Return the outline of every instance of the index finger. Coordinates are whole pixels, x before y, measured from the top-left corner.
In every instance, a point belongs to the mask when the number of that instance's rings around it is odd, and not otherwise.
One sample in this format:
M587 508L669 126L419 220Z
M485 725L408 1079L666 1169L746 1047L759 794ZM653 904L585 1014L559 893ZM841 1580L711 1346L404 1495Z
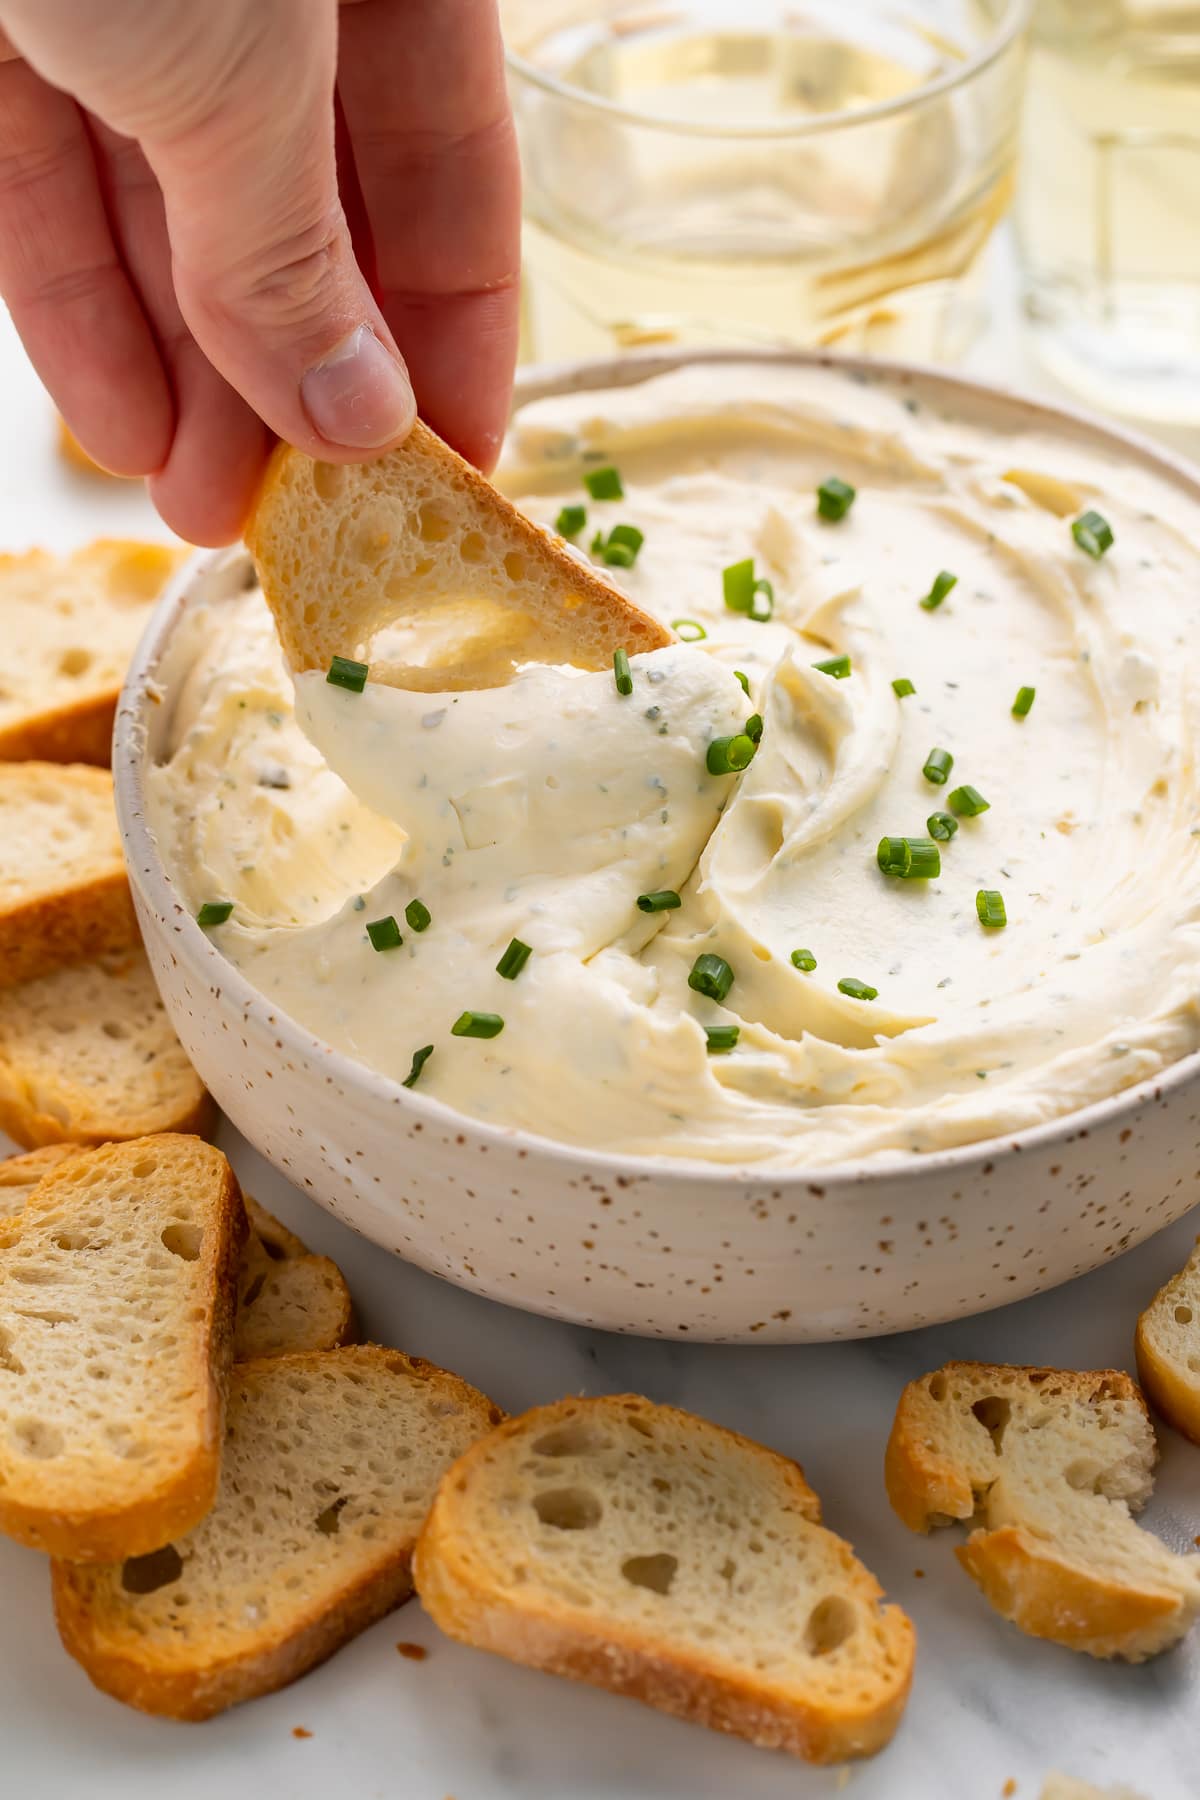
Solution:
M517 339L520 248L520 181L516 143L507 95L499 25L493 0L358 0L341 6L338 87L374 246L381 309L409 368L421 414L440 434L480 467L492 467L506 426Z

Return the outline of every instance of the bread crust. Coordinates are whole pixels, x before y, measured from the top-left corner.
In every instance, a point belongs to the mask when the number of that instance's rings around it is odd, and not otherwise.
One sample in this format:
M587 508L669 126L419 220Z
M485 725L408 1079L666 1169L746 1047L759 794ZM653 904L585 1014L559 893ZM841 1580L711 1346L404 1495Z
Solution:
M823 1764L875 1753L891 1739L903 1714L911 1683L916 1633L898 1606L882 1608L897 1672L890 1694L864 1699L847 1688L840 1704L779 1694L750 1669L732 1674L690 1649L666 1642L663 1635L608 1619L591 1619L564 1604L534 1612L497 1583L472 1549L456 1510L455 1498L500 1442L546 1432L590 1407L623 1406L638 1396L608 1396L596 1402L569 1400L539 1408L506 1423L465 1453L443 1479L416 1550L413 1573L423 1605L447 1635L534 1668L606 1688L682 1718ZM790 1486L807 1521L819 1525L821 1507L798 1465L740 1435L701 1421L706 1432L722 1438L741 1455L763 1462L765 1476ZM885 1596L872 1575L858 1564L865 1579L862 1597L878 1603ZM654 1411L694 1428L698 1421L672 1407L654 1407Z
M157 1482L121 1501L106 1500L82 1480L76 1493L55 1496L48 1480L37 1499L23 1499L11 1484L0 1480L0 1531L28 1546L78 1563L110 1562L148 1553L194 1527L211 1508L217 1489L227 1387L232 1363L240 1260L248 1229L237 1178L221 1153L205 1146L218 1182L200 1251L205 1287L212 1295L209 1327L194 1365L199 1431L188 1459ZM14 1225L16 1231L43 1208L55 1205L55 1181L75 1168L77 1159L69 1158L45 1178ZM160 1134L112 1148L126 1151L178 1144L180 1134Z
M421 542L422 555L413 560L412 507L444 501L463 532L482 522L505 543L520 573L489 585L488 597L517 614L531 614L552 638L555 655L589 668L607 667L616 648L633 653L664 647L674 634L636 606L567 548L563 540L538 528L420 420L404 443L374 461L334 470L281 443L270 458L245 534L291 670L327 670L333 654L349 655L418 602L447 602L471 587L472 576L443 537ZM338 485L332 503L319 490L330 478ZM485 685L462 670L458 685ZM401 685L423 685L413 670ZM321 607L311 605L314 592L326 597ZM360 542L356 554L347 546L354 535ZM375 523L356 517L361 508Z

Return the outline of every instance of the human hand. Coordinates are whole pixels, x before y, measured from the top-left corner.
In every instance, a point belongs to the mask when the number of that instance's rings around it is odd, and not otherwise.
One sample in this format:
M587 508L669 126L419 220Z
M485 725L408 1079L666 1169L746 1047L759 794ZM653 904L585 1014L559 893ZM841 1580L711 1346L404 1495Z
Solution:
M0 288L31 358L83 448L114 473L145 475L163 519L192 542L218 544L238 536L274 433L326 461L351 461L403 439L414 418L413 387L423 416L473 461L490 468L504 430L515 353L520 183L494 0L340 0L249 0L0 0Z

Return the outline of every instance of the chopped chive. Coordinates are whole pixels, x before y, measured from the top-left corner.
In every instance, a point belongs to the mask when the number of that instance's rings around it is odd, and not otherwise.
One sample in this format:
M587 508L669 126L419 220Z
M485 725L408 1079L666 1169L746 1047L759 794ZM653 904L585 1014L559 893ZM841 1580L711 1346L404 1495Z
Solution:
M749 558L724 568L722 576L724 603L728 610L746 613L750 612L755 589L754 558Z
M644 534L634 525L618 524L612 528L607 537L598 531L592 542L592 552L600 555L609 566L632 567L644 542Z
M1021 686L1018 691L1011 708L1014 717L1024 717L1028 715L1034 703L1037 690L1031 686Z
M672 621L672 628L680 640L684 642L697 642L707 639L707 632L704 626L694 619L683 618Z
M724 1001L733 982L734 974L730 964L721 956L711 953L703 953L696 958L688 977L688 987L718 1002Z
M750 618L756 622L767 622L773 615L775 600L774 590L770 581L763 578L755 580L748 612Z
M796 949L791 954L790 960L797 969L809 973L817 968L817 962L811 951L807 949Z
M496 971L505 979L514 981L526 965L532 953L531 947L514 937L509 944L496 966Z
M981 925L990 928L1006 927L1007 921L1005 903L1002 894L997 890L986 890L982 889L977 892L976 899L977 914Z
M763 733L763 721L760 714L756 713L747 718L744 728L745 733L757 747Z
M948 797L948 803L953 812L961 816L972 817L977 816L990 808L990 804L976 788L968 784L954 789Z
M1094 559L1099 559L1114 544L1114 534L1107 520L1095 510L1087 510L1072 523L1071 530L1076 544Z
M811 666L820 672L839 680L850 676L852 668L850 655L843 654L816 662Z
M958 577L950 571L942 570L937 575L928 594L919 601L920 606L927 611L932 611L938 608L953 588L957 585Z
M409 1075L403 1080L402 1085L410 1089L414 1087L425 1065L434 1052L434 1045L425 1045L414 1052Z
M817 509L820 516L828 521L839 521L847 514L856 497L856 488L835 476L830 476L817 487Z
M486 1039L497 1037L504 1027L504 1019L495 1013L464 1010L450 1028L453 1036Z
M878 997L878 990L855 977L846 977L838 980L837 985L838 990L849 997L865 1001L872 1001Z
M882 837L876 851L878 866L884 874L902 879L927 880L937 878L941 874L940 854L937 843L928 838Z
M645 913L651 914L678 908L682 905L681 896L674 890L658 890L639 895L636 902L639 909Z
M372 947L379 953L399 947L403 941L395 916L389 915L378 920L366 924L366 931Z
M586 472L583 477L583 483L592 499L597 501L619 499L625 496L619 472L615 467L606 466Z
M633 692L633 681L627 650L620 648L613 653L613 666L615 683L618 693L627 696Z
M740 1027L736 1025L704 1026L708 1054L718 1054L730 1052L737 1046L740 1034Z
M923 774L926 780L935 785L944 785L953 766L954 756L945 748L934 747L929 753L923 766Z
M756 744L750 736L744 733L716 738L708 746L706 756L706 767L709 773L717 775L741 772L748 766L756 751Z
M733 672L747 697L751 698L751 692L748 678L744 672L739 670L734 670Z
M587 520L587 508L580 504L563 505L558 515L555 524L556 531L565 538L574 538L584 527Z
M405 919L411 929L418 934L426 930L432 921L432 916L427 907L418 899L414 898L405 908Z
M203 902L196 915L197 923L204 928L221 924L227 921L233 912L234 904L231 900Z
M892 682L893 691L898 698L904 698L915 694L916 690L912 681L908 678L895 678Z
M958 830L958 820L950 814L943 811L935 811L926 819L927 830L931 838L944 842L950 840Z
M355 693L361 693L365 686L369 671L369 665L336 655L332 657L326 679L329 684L336 685Z

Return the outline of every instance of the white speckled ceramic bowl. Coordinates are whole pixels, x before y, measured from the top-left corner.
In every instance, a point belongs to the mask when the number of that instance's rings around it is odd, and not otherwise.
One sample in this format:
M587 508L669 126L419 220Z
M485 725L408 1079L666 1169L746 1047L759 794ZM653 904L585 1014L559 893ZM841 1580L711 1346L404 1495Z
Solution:
M1052 1287L1117 1255L1189 1209L1200 1164L1200 1055L1187 1058L1153 1081L1029 1133L892 1164L766 1174L592 1153L477 1122L385 1079L323 1044L261 997L193 921L165 870L145 815L145 768L163 751L188 652L177 626L192 603L240 588L249 572L244 552L197 558L157 610L132 666L118 714L114 762L117 802L136 902L151 962L173 1023L197 1069L237 1128L285 1174L359 1231L408 1260L484 1295L561 1318L634 1333L725 1341L796 1342L881 1334L980 1311ZM524 376L518 396L636 381L695 358L671 352ZM1048 408L932 372L870 364L900 382L932 383L943 405L1009 407L1022 423ZM1200 476L1141 440L1092 421L1089 428L1200 498Z

